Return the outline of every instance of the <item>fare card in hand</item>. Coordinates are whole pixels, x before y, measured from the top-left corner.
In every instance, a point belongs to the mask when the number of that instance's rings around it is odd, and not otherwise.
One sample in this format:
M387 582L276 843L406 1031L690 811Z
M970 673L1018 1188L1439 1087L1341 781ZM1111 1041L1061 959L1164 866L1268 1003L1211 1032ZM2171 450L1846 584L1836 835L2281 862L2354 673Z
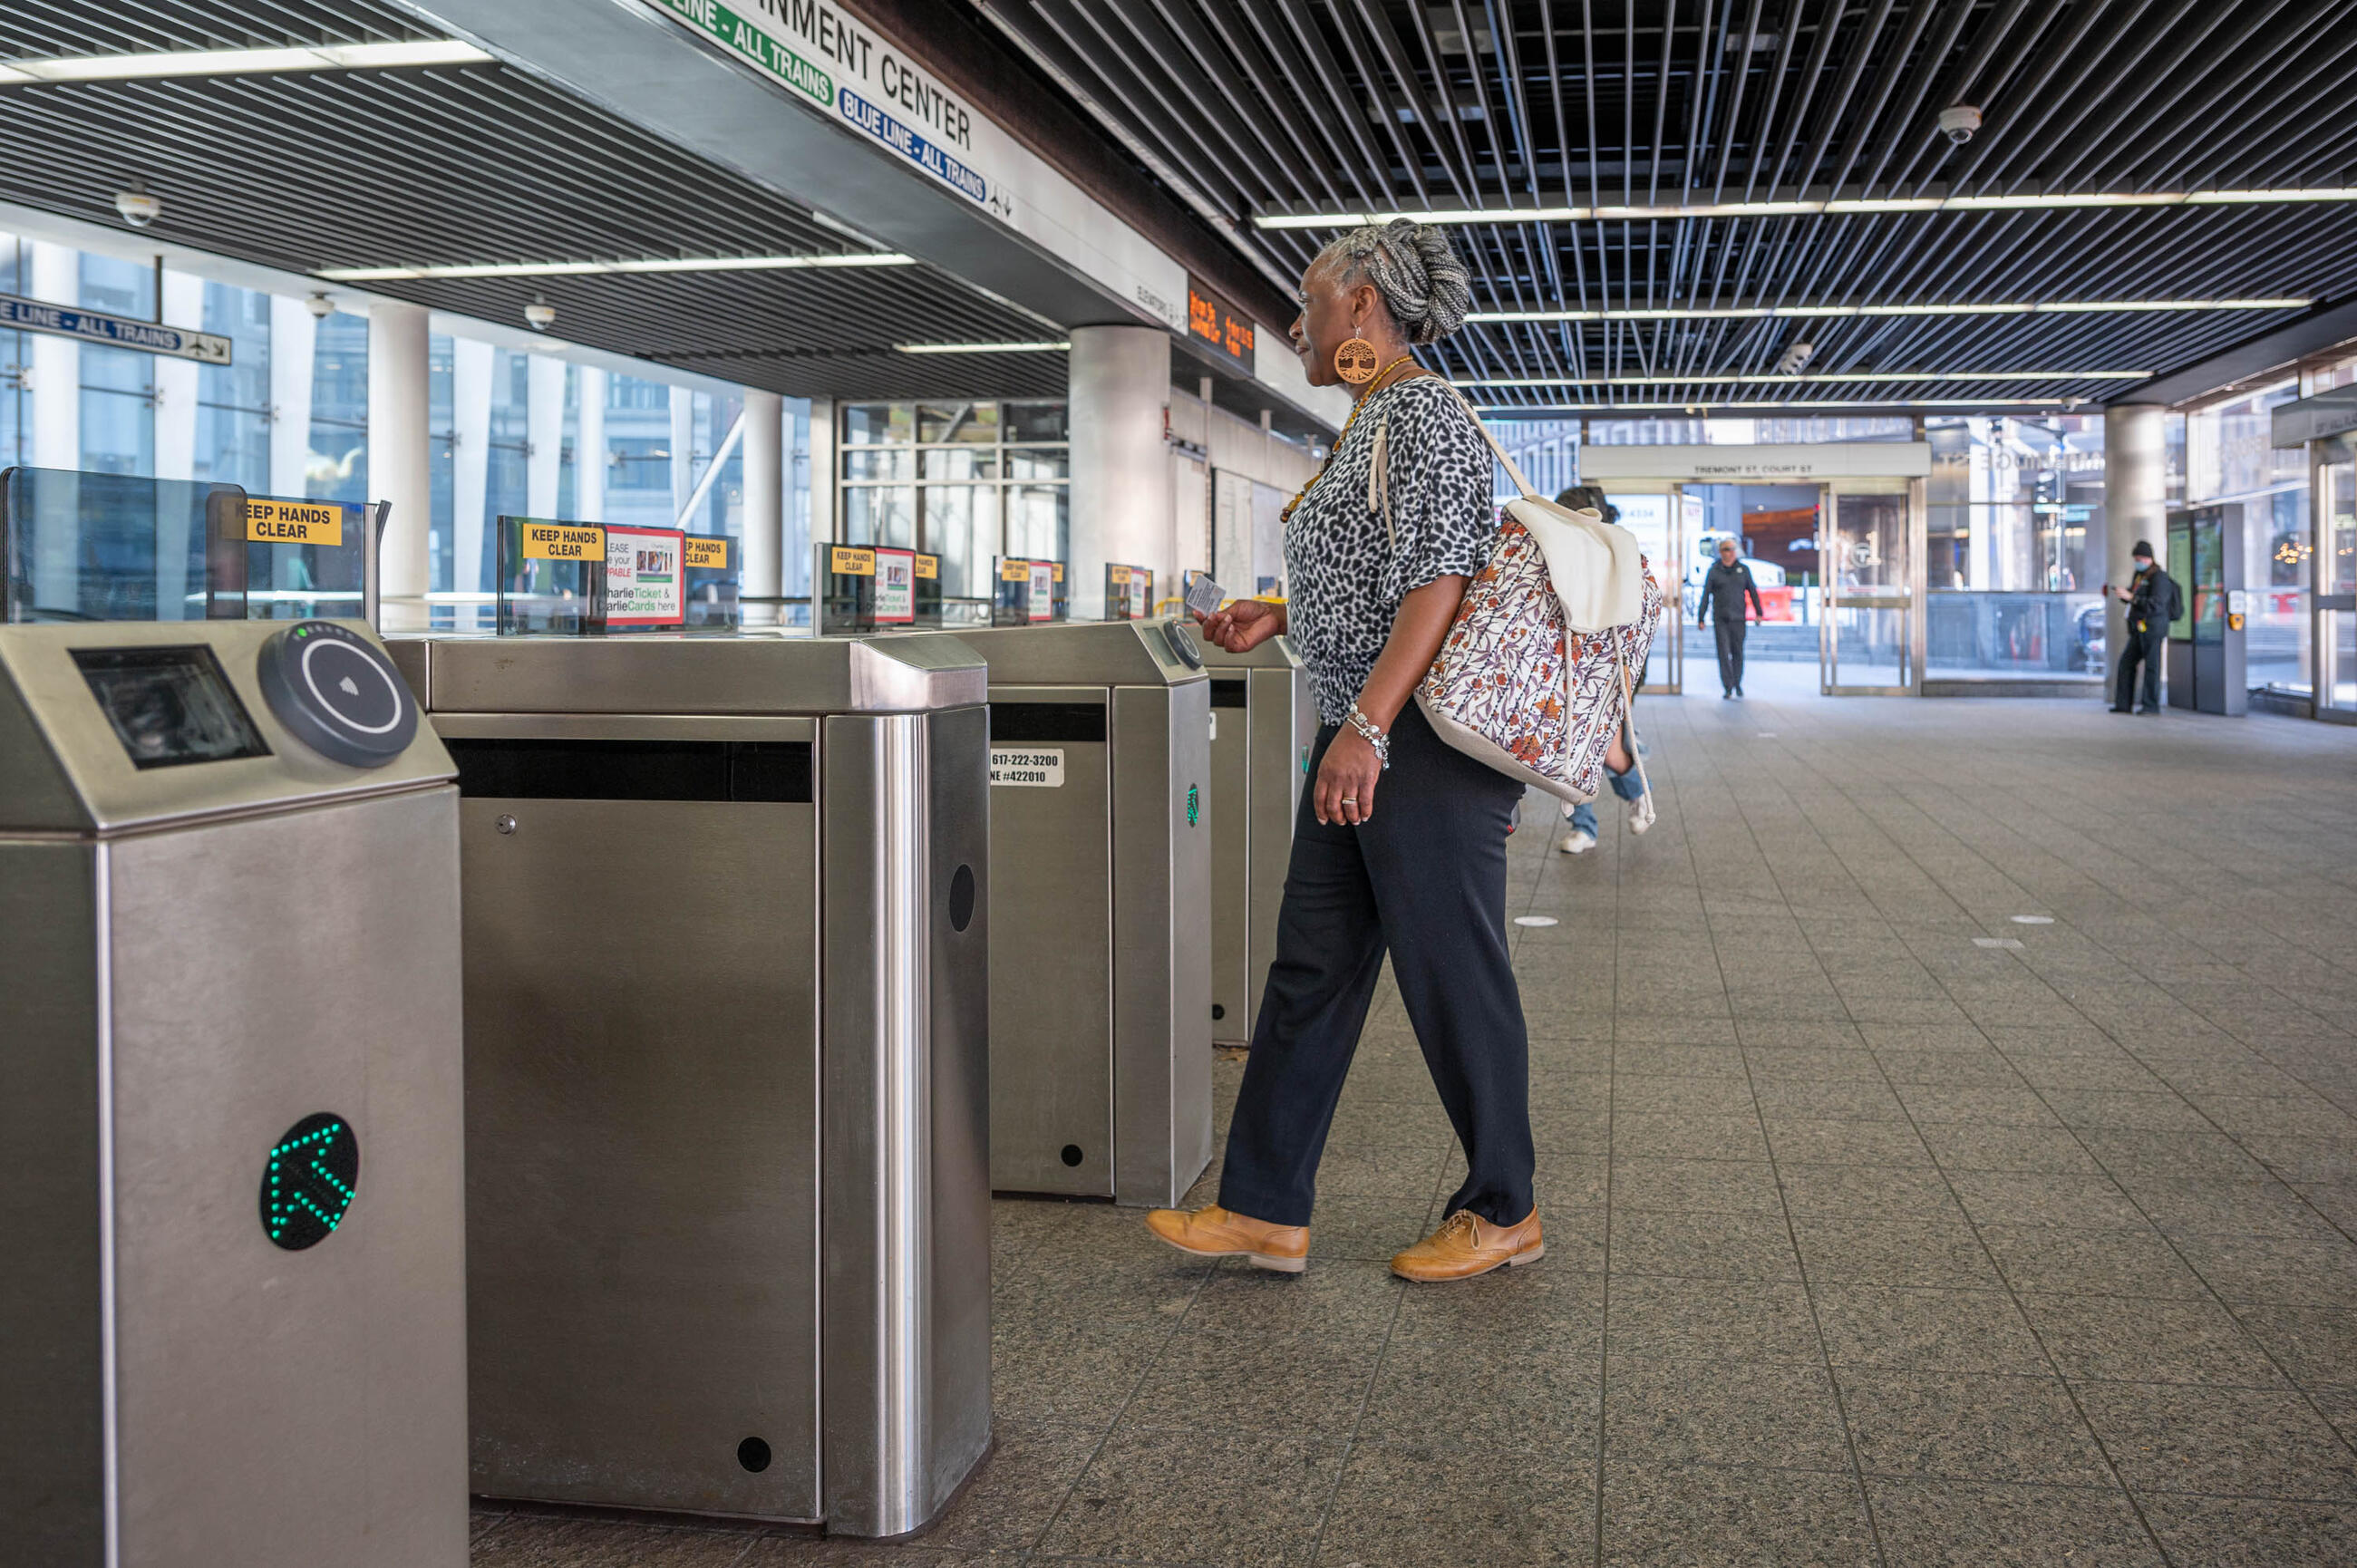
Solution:
M1197 575L1186 590L1185 604L1188 610L1199 616L1207 617L1217 612L1228 596L1225 590L1206 574Z

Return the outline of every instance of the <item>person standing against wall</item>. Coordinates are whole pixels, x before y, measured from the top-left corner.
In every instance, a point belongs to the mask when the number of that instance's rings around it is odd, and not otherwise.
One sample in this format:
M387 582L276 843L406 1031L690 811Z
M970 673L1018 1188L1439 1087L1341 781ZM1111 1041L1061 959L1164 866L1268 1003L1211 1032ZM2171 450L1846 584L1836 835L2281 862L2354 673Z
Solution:
M1708 570L1701 588L1696 625L1714 628L1724 699L1743 696L1744 644L1748 628L1744 605L1748 595L1751 612L1764 622L1765 613L1749 564L1738 558L1738 542L1731 536L1719 540L1718 559Z
M2178 585L2158 565L2150 542L2139 539L2131 551L2136 570L2130 585L2123 587L2105 585L2105 594L2125 603L2127 637L2116 677L2113 713L2130 714L2138 666L2142 666L2142 714L2156 715L2160 712L2159 681L2168 628L2182 611L2182 597Z

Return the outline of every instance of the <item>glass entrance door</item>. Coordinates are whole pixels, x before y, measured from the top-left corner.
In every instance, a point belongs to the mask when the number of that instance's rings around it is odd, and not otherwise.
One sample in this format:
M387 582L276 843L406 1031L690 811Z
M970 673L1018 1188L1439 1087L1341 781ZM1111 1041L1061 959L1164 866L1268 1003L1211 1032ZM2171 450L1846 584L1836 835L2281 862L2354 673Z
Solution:
M2313 492L2318 499L2313 586L2314 712L2318 718L2357 725L2357 444L2343 435L2316 444L2316 480Z
M1820 510L1820 557L1824 584L1824 614L1820 625L1821 690L1827 695L1919 694L1921 691L1923 518L1920 481L1849 479L1828 485Z
M1683 648L1680 579L1685 548L1680 498L1674 486L1648 484L1608 490L1607 499L1620 511L1619 522L1635 534L1651 574L1663 594L1663 620L1656 629L1643 678L1646 692L1672 696L1682 692Z

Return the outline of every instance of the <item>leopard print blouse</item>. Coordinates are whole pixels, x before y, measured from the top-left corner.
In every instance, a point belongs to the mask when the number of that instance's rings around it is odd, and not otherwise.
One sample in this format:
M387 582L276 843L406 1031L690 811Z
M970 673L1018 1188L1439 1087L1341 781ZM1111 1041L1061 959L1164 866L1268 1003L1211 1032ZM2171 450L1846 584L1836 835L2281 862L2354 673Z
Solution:
M1405 593L1447 575L1476 575L1488 562L1496 532L1492 450L1445 381L1419 375L1374 392L1286 525L1289 639L1307 665L1322 724L1341 725L1372 672ZM1378 430L1383 430L1394 540L1380 511L1368 506L1369 475Z

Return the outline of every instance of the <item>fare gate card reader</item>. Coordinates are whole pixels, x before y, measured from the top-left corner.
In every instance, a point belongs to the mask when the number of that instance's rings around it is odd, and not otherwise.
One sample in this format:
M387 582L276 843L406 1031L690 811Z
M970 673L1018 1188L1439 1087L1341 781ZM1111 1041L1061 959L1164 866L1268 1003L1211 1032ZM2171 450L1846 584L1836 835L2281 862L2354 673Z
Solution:
M460 1568L468 1535L457 789L450 758L361 622L213 620L0 626L0 983L6 1048L0 1051L0 1250L11 1274L0 1296L0 1555L11 1563Z

